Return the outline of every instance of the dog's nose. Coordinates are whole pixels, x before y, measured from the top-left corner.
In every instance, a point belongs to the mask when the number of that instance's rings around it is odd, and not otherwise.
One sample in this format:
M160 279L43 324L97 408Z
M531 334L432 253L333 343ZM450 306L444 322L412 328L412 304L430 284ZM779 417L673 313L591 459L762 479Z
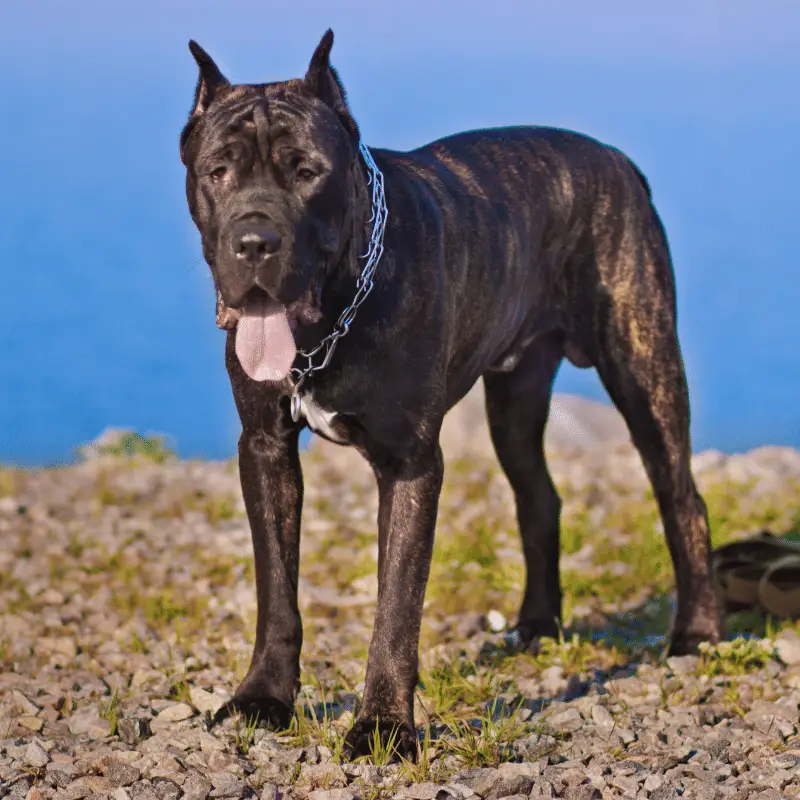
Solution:
M236 258L252 266L257 266L270 254L277 252L281 243L281 238L279 234L265 230L247 230L234 241L234 251Z

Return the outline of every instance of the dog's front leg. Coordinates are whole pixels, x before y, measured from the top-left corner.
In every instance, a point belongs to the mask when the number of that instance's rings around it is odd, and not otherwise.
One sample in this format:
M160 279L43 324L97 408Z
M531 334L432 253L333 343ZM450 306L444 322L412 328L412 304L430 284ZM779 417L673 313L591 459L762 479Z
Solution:
M400 464L375 468L379 491L379 582L376 618L368 658L364 697L357 719L347 736L347 744L352 756L370 753L370 741L377 726L384 743L395 731L397 751L400 755L414 757L416 753L416 735L413 716L413 695L418 676L418 650L423 601L429 573L438 504L443 474L442 455L438 443L432 445L422 454Z
M244 500L250 524L254 553L257 595L257 620L255 644L248 673L232 699L216 714L215 723L236 711L264 721L272 727L283 728L289 725L299 684L299 659L302 640L302 629L297 600L299 555L299 535L303 490L302 475L298 451L298 436L296 430L279 437L260 430L245 430L239 440L239 468Z

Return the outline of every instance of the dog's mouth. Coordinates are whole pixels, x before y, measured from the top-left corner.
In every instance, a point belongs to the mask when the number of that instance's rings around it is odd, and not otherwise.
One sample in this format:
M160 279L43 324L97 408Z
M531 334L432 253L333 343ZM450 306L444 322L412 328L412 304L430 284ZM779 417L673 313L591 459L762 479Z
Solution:
M289 374L297 352L294 335L298 325L314 324L322 317L313 291L309 292L308 296L295 301L287 306L256 287L249 291L245 297L241 308L235 310L234 315L239 318L234 322L236 328L235 351L245 373L254 381L281 381Z

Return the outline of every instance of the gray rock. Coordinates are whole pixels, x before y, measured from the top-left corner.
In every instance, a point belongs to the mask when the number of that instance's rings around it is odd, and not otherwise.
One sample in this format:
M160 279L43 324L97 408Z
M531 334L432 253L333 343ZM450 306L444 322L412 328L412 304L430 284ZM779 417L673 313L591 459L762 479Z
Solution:
M244 796L246 791L246 787L243 781L234 775L228 772L216 772L208 774L208 777L213 787L210 796L214 798L236 798Z
M123 787L128 786L140 779L140 770L135 764L131 764L120 761L112 761L105 766L105 775L111 786L118 787Z
M598 800L602 797L602 793L600 789L592 785L584 784L564 789L561 795L566 800Z
M182 787L184 800L205 800L211 791L212 786L210 781L206 777L194 770L189 771ZM262 798L262 800L270 800L270 798Z
M152 780L154 792L159 800L177 800L181 795L181 789L174 781L164 778L156 778Z
M796 632L792 630L783 630L775 640L775 649L781 661L787 665L792 666L800 664L800 635Z
M604 733L609 734L613 729L615 725L614 719L605 706L598 704L592 708L591 715L594 722Z
M106 720L101 718L94 707L93 708L81 709L73 713L69 720L69 731L74 735L85 735L91 740L99 739L110 735L110 723Z
M497 769L485 768L476 768L457 772L453 777L453 781L466 786L482 797L487 796L492 790L495 784L500 779L500 774Z
M340 788L331 790L319 789L312 791L308 796L309 800L355 800L355 795L347 789ZM262 794L262 800L264 800L263 793Z
M191 718L195 713L191 706L185 703L175 703L161 710L153 722L167 722L169 723L182 721Z
M38 769L44 767L49 763L50 759L49 755L37 740L33 740L26 749L24 759L25 763L30 766Z
M221 697L205 690L201 688L192 686L190 689L190 699L192 704L201 714L214 713L220 708L224 701Z
M118 734L124 743L134 746L153 735L149 719L145 717L124 717L118 721Z
M583 721L577 708L571 707L552 714L547 717L547 723L556 730L572 732L580 729L583 725Z
M414 800L434 800L443 788L442 786L429 782L422 782L424 783L413 784L400 790L400 796Z
M677 675L691 675L696 672L699 661L698 657L693 655L686 655L682 656L673 656L666 660L670 669Z

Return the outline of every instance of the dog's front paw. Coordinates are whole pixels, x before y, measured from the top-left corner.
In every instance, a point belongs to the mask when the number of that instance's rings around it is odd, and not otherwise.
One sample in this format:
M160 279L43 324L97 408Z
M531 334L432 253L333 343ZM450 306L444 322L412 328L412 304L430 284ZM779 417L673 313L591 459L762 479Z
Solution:
M219 709L210 720L208 727L212 728L234 714L238 713L248 720L253 720L273 730L284 730L289 726L292 716L292 710L287 704L275 698L244 695L236 695Z
M713 632L702 634L680 633L673 634L670 639L670 643L668 649L668 656L699 655L699 645L704 642L715 644L719 642L721 638L718 632Z
M345 739L345 754L351 760L364 756L372 756L374 761L379 754L385 754L387 763L403 758L415 761L417 752L417 738L415 729L407 723L366 717L356 720Z

